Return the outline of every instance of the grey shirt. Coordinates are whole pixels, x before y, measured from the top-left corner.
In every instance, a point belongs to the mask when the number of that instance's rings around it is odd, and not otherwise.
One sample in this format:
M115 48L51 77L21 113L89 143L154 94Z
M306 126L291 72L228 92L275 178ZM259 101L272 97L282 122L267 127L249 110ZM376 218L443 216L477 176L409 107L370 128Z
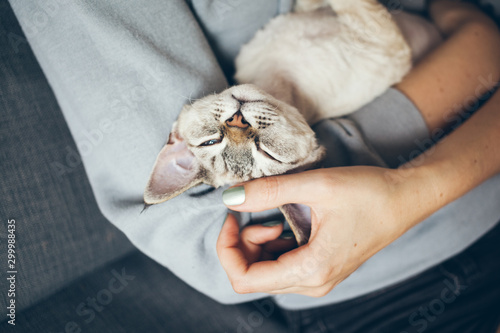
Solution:
M98 204L104 215L127 235L138 248L201 292L223 303L238 303L266 296L262 294L240 295L234 292L217 258L215 244L227 210L221 200L222 188L196 198L191 194L204 192L205 186L198 187L166 203L152 207L142 215L142 194L157 154L165 142L172 124L184 104L193 98L224 89L228 84L223 72L231 73L231 63L242 44L273 16L289 11L292 5L290 0L214 0L210 1L150 0L146 4L134 2L70 1L39 1L15 0L11 4L46 76L54 91L78 147ZM500 176L496 176L436 213L374 256L329 294L321 298L290 295L276 297L276 301L285 308L300 309L347 300L404 280L460 252L495 225L500 216ZM398 91L391 89L380 98L348 118L324 121L315 127L321 141L327 146L330 165L368 164L394 167L420 148L427 136L425 125L415 107ZM242 224L256 218L252 214L243 217Z

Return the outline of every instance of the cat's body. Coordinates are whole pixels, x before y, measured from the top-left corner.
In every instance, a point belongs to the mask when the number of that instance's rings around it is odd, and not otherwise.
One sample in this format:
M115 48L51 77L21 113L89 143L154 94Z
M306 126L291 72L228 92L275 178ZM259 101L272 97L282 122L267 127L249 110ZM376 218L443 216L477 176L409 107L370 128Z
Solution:
M323 119L344 115L354 111L384 92L387 88L401 80L411 67L413 57L422 50L412 49L388 11L375 0L303 0L298 2L297 9L304 11L275 18L243 48L236 62L237 68L236 79L241 83L249 83L229 88L218 95L212 95L185 106L173 128L168 142L159 154L144 196L146 205L165 201L200 183L205 183L216 187L243 182L251 179L307 169L322 159L325 150L317 144L314 133L308 125ZM305 212L291 204L281 208L295 233L299 244L307 243L308 225L303 221ZM328 7L315 11L309 11L328 4L332 6L335 13ZM425 46L430 47L433 42L429 39Z
M356 0L342 1L334 0L330 1L335 11L328 6L319 10L293 13L275 18L248 43L242 49L236 61L236 79L240 84L247 83L255 84L271 95L296 107L311 125L322 119L342 116L351 113L381 94L389 87L399 82L412 67L412 58L416 61L436 40L436 30L424 30L430 28L423 19L402 12L392 15L376 1ZM323 3L316 1L298 1L298 7L304 9L314 8Z
M273 19L263 30L258 32L251 42L243 47L236 61L237 71L235 77L239 83L252 83L279 99L297 107L310 125L322 119L342 116L358 109L399 81L411 68L411 50L389 14L381 5L364 2L363 5L369 5L373 8L356 11L339 12L336 16L330 8L304 13L293 13ZM372 30L366 31L369 25L373 25ZM372 15L360 15L366 11Z

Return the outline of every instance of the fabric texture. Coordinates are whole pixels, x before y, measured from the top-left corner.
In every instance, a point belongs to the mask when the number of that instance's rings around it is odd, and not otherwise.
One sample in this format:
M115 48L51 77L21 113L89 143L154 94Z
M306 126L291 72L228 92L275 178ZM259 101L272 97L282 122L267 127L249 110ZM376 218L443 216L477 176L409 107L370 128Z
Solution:
M94 272L27 310L17 314L15 328L6 322L0 323L0 333L47 332L137 333L141 332L154 333L270 333L287 333L286 323L277 305L267 298L244 304L230 305L223 305L197 292L172 274L166 269L144 255L139 253L135 253Z
M133 254L93 272L45 300L17 315L16 328L4 322L0 326L0 331L5 333L34 332L78 332L78 327L83 332L127 332L219 333L223 332L252 333L311 332L368 333L392 332L397 333L495 333L494 329L500 322L500 288L497 283L500 278L500 249L497 245L500 237L500 225L465 251L447 261L404 282L339 304L299 311L283 311L270 297L247 303L232 305L222 305L194 290L163 267L142 254Z
M122 233L105 219L99 211L75 145L53 94L27 42L7 1L0 0L0 210L0 264L2 281L0 285L0 308L6 309L9 288L6 280L7 264L7 219L16 219L16 289L16 310L19 312L66 286L87 273L126 254L135 249ZM8 319L4 314L0 321Z
M222 303L236 303L262 298L263 294L239 295L233 291L216 255L215 245L226 211L220 197L222 189L199 196L207 187L198 187L166 203L152 207L142 214L142 194L156 156L165 142L172 124L184 103L226 87L228 83L218 63L232 59L235 50L252 35L244 28L262 26L273 16L290 9L291 2L262 0L238 2L217 17L210 13L221 1L196 2L151 0L147 5L126 2L110 3L95 1L51 3L18 0L11 3L60 104L82 158L99 207L106 217L121 230L138 248L196 289ZM499 218L500 176L497 176L432 216L372 258L328 295L322 298L288 295L277 298L278 304L291 309L315 307L353 298L403 281L463 250L491 228ZM425 128L417 110L403 95L394 90L390 91L349 118L325 121L316 127L322 143L338 142L328 156L335 166L339 161L375 165L396 165L399 161L422 151L421 140L426 140ZM207 34L218 55L218 60L207 40ZM225 23L219 26L214 19ZM39 21L44 14L47 20ZM218 36L226 36L223 42Z
M220 200L222 188L198 198L190 195L204 191L205 187L201 186L164 204L152 207L141 214L143 207L142 195L157 154L166 141L172 124L185 102L227 87L227 82L207 41L188 4L181 0L154 0L145 5L136 3L91 1L75 2L48 2L12 1L11 5L57 98L80 153L97 202L102 213L114 224L143 252L171 270L195 288L224 303L233 303L260 298L266 295L239 295L234 292L216 254L215 243L227 210ZM268 0L259 1L243 2L222 14L227 17L240 13L240 20L234 20L235 24L245 25L249 21L241 19L248 8L267 7ZM275 11L268 16L248 17L265 23L280 10L280 3L273 0ZM219 1L213 1L211 6L219 6Z

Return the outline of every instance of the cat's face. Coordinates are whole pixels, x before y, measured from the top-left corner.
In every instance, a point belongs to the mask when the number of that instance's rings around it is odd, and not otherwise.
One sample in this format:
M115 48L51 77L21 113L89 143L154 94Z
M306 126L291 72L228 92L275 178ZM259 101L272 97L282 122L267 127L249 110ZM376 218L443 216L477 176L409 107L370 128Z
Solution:
M317 144L315 135L297 109L274 98L253 85L242 85L232 87L219 94L205 97L190 105L185 105L174 125L168 142L159 154L148 185L145 192L145 203L152 204L165 201L200 183L204 183L217 187L228 184L234 184L257 178L285 173L289 171L308 167L319 161L322 157L324 149Z

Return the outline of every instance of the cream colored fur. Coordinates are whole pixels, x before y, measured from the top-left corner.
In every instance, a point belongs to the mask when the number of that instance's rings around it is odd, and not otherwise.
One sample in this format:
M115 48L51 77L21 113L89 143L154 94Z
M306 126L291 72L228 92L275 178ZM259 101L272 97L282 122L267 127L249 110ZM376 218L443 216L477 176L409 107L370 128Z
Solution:
M158 157L143 197L146 204L156 204L170 199L193 186L204 183L217 187L242 182L261 177L303 170L311 167L322 158L324 151L318 144L310 125L322 119L341 116L353 112L379 95L392 85L400 81L412 66L412 45L414 58L419 57L436 43L422 21L412 21L411 25L424 27L425 37L417 42L407 41L388 11L375 0L302 0L297 3L297 12L275 18L246 45L242 49L236 61L236 79L241 85L232 87L219 94L208 96L184 107L172 129L169 140ZM282 208L294 231L300 245L307 241L307 225L300 225L303 213L292 204ZM403 30L408 39L414 27L407 25Z
M358 109L382 93L393 84L398 83L411 68L412 60L411 49L400 30L386 9L375 0L334 0L332 1L298 1L297 8L303 11L275 18L248 43L242 49L236 61L237 71L235 77L239 83L253 83L278 98L298 107L311 125L322 119L345 115ZM331 5L335 12L328 6L312 12L306 11L326 5Z

